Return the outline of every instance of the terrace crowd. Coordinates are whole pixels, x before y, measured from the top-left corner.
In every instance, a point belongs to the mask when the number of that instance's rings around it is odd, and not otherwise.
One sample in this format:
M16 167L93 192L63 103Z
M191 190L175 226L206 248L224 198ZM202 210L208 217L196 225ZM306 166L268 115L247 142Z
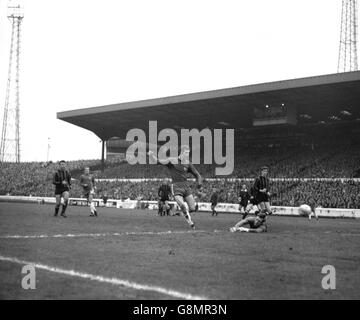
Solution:
M270 149L265 154L263 149L239 149L234 161L235 167L232 175L224 177L215 177L214 173L215 165L197 165L198 170L205 179L204 186L205 197L201 201L209 201L213 189L221 190L221 198L222 202L236 203L238 199L238 193L239 185L245 183L249 189L253 179L258 175L259 167L266 165L270 167L270 177L281 179L271 182L272 203L276 205L297 206L304 203L313 204L323 207L342 208L360 208L360 183L355 178L360 178L360 145L350 146L343 146L316 148L295 147L284 149L278 148ZM37 162L19 163L0 162L0 194L42 196L53 196L52 176L57 167L57 163L41 163ZM168 172L166 167L159 165L130 165L123 161L118 160L106 162L104 170L100 171L102 163L98 160L67 161L67 166L73 178L78 179L85 166L89 166L97 179L162 179L168 177ZM125 181L101 181L97 181L97 197L106 194L109 198L120 199L132 199L141 198L145 200L156 200L160 181L142 181L141 183ZM81 189L78 182L74 180L70 196L77 197L81 196ZM216 181L209 178L223 178ZM332 178L325 181L319 178ZM305 180L312 177L311 181Z

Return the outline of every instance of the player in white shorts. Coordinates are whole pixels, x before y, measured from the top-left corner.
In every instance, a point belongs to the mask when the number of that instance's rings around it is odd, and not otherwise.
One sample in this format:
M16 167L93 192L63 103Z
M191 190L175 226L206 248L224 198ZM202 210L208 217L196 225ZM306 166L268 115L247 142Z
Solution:
M80 185L82 186L83 190L83 194L86 198L88 201L90 208L90 216L95 217L93 216L97 217L97 211L93 202L93 196L95 193L95 181L94 177L90 173L90 168L85 166L84 170L84 174L81 176L80 181Z

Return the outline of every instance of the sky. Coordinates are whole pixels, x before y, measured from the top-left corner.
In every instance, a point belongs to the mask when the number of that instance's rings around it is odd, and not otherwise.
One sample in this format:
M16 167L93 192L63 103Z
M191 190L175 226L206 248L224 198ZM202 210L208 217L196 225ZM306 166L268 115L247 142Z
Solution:
M32 0L22 2L24 9L20 63L20 91L21 161L47 161L48 141L50 141L49 160L99 159L101 155L101 140L91 132L56 119L56 112L154 98L267 82L336 73L337 69L340 34L341 0L140 0ZM5 98L10 45L11 25L7 17L8 0L0 0L0 125L1 129Z

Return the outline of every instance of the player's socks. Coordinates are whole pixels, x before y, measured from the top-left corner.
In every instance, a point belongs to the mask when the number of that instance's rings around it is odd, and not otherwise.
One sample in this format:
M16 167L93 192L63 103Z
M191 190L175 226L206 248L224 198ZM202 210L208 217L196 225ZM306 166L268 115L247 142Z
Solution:
M91 202L90 205L90 209L91 215L95 215L95 212L96 210L93 202Z
M55 207L55 211L54 215L55 217L58 216L59 211L59 207Z
M184 216L190 226L193 227L194 225L194 224L189 213L190 212L186 212L185 214L184 212Z
M62 216L66 218L67 217L65 213L65 212L67 208L68 203L66 202L62 205L62 209L61 216Z
M195 223L193 222L189 213L187 213L187 217L185 214L185 219L186 217L188 224L189 222L189 226L193 229L195 229Z
M187 211L184 215L185 218L190 225L192 222L190 214L189 214Z

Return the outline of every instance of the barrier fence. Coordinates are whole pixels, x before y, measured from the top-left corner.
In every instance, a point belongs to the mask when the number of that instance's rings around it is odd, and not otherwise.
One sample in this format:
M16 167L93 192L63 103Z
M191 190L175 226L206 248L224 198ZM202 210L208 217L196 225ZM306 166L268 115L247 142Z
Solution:
M114 199L108 199L105 205L103 199L93 199L95 206L100 207L105 207L123 209L145 209L156 210L158 209L158 205L157 201L127 200L123 201ZM316 208L315 210L319 217L338 218L360 218L360 209L348 209L326 208ZM15 202L26 203L49 204L55 204L55 197L37 197L15 196L0 196L0 202ZM300 216L299 214L298 207L272 206L275 215L284 216ZM216 211L222 213L239 213L239 204L225 203L219 203L216 208ZM69 206L87 206L87 200L84 198L69 198ZM199 202L198 205L200 212L211 212L211 203ZM170 201L168 202L178 209L176 202Z

